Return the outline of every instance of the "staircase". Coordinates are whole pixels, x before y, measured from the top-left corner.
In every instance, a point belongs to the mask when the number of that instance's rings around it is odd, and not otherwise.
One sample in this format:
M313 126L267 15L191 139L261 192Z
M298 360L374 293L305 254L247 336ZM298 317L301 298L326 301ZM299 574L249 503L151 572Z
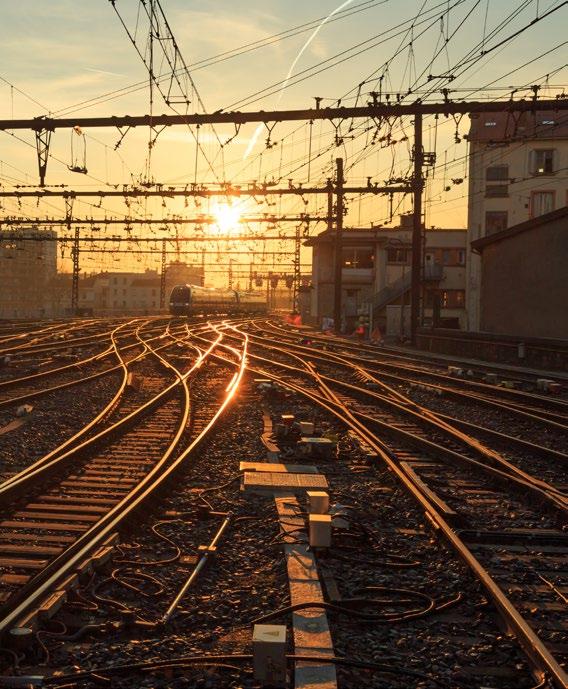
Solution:
M373 311L375 315L387 305L400 297L410 289L411 281L411 273L407 272L397 280L389 285L386 286L373 296Z
M375 318L381 310L407 292L411 286L411 271L409 271L394 282L386 286L373 296L373 313ZM425 266L423 277L424 282L437 282L441 280L443 276L443 266L437 263L433 263Z

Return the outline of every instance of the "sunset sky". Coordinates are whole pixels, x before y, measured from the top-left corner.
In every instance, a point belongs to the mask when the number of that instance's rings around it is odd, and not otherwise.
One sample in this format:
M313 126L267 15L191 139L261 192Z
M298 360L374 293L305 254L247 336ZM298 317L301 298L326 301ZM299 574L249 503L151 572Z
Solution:
M245 110L312 107L317 95L327 106L340 98L345 106L356 103L358 84L376 73L362 88L357 102L364 103L383 74L383 90L406 93L410 85L425 90L428 74L448 75L471 49L476 57L562 2L493 0L414 0L352 1L321 30L295 64L291 77L328 59L322 68L343 58L341 63L278 93L278 85L256 98L252 94L283 81L318 21L343 4L326 0L202 1L162 0L162 6L208 112L222 108ZM21 0L16 3L3 2L0 29L0 117L144 114L149 111L147 73L109 1L103 0L79 3L68 0ZM348 183L362 184L368 176L381 183L391 175L406 176L410 166L411 120L393 124L391 135L398 143L382 147L371 141L373 132L364 132L365 122L342 123L339 146L334 146L335 131L330 123L277 125L270 136L274 147L265 148L266 128L246 155L257 125L245 125L222 151L217 143L236 135L232 127L203 128L199 136L208 160L196 154L195 139L185 126L163 130L152 150L150 180L171 185L225 181L243 184L252 180L320 184L330 175L334 158L345 157ZM477 62L472 59L469 69L448 84L458 98L504 97L512 86L545 85L548 73L550 89L541 91L542 96L559 94L566 79L565 34L567 14L565 7ZM83 160L83 139L63 129L53 135L46 184L91 189L139 182L147 173L148 131L141 128L128 132L117 152L118 130L100 129L85 132L87 176L68 172L67 166ZM426 224L443 227L467 227L467 183L454 185L450 180L467 177L466 144L462 138L469 128L467 116L459 122L441 120L425 119L425 149L433 150L435 139L438 165L426 188ZM0 158L0 178L5 189L17 184L37 185L37 166L32 132L16 132L21 141L3 131ZM90 204L76 202L76 216L131 216L193 215L212 211L206 202L133 203L128 209L123 201L104 200L98 209L90 198ZM347 227L389 222L388 206L383 198L350 199ZM293 198L270 206L253 200L239 206L244 212L322 213L326 198ZM4 215L62 217L64 205L60 199L38 204L29 200L21 203L3 202ZM308 22L314 22L296 35L222 62L209 60L220 53L266 39ZM136 24L137 0L116 0L116 5L131 30ZM81 267L87 271L111 267L108 253ZM288 223L276 228L252 227L250 231L293 234L294 226ZM410 198L395 198L397 213L411 210ZM172 112L155 92L154 113ZM135 228L141 236L164 236L164 232L153 228ZM516 8L519 13L496 33L492 33ZM119 97L100 96L137 84ZM141 266L124 257L121 270ZM156 256L144 258L143 267L154 267ZM477 90L495 81L496 91ZM533 62L505 77L506 73L529 61ZM281 249L285 244L273 242L267 249ZM146 26L138 22L142 43ZM106 233L118 233L121 228L111 226ZM399 55L383 68L398 48ZM249 247L260 251L261 241ZM311 234L325 228L312 226ZM182 233L196 231L184 226Z

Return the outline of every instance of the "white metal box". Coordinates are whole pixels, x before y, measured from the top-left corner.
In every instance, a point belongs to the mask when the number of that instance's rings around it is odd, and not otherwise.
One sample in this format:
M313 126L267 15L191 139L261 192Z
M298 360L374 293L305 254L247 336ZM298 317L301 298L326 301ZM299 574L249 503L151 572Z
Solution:
M309 514L326 514L329 509L329 494L324 491L307 491L307 494L309 506Z
M282 687L286 686L286 625L275 625L255 624L253 630L253 658L254 678L265 686Z
M326 548L331 546L331 523L332 519L330 515L324 514L309 514L309 543L311 547Z

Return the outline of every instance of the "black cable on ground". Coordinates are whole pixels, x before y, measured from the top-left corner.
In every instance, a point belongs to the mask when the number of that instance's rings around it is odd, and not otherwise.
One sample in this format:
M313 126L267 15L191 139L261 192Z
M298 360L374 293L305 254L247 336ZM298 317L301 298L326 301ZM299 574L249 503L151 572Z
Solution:
M153 566L173 563L178 560L181 555L181 550L177 544L168 537L161 533L158 529L161 525L175 523L186 523L179 519L172 520L163 520L158 522L151 527L152 532L160 539L166 542L174 549L175 553L174 555L168 558L160 560L152 560L148 561L142 560L115 559L114 561L118 564L141 566Z
M200 666L226 668L234 670L242 668L227 664L233 662L250 662L254 657L249 654L226 654L220 655L189 656L159 661L152 661L99 668L73 674L54 677L47 677L43 680L45 685L57 684L60 688L62 683L90 679L96 674L105 676L128 673L130 675L135 672L148 672L163 671L190 666ZM376 670L390 674L405 675L429 681L441 687L448 687L433 676L402 666L393 665L387 656L384 663L333 656L328 657L299 655L288 655L287 660L291 662L313 662L318 664L331 663L335 665L361 669Z
M252 620L250 624L264 624L283 616L299 610L317 608L363 620L388 623L401 622L406 620L419 618L449 607L460 602L462 598L461 592L451 600L440 603L430 596L420 592L407 589L376 586L371 586L357 589L358 593L380 592L387 594L395 594L407 596L402 600L378 600L368 597L344 599L340 602L332 603L318 601L302 603L286 607ZM424 608L416 608L402 612L365 613L358 609L371 607L379 605L389 605L406 604L414 599L425 602Z

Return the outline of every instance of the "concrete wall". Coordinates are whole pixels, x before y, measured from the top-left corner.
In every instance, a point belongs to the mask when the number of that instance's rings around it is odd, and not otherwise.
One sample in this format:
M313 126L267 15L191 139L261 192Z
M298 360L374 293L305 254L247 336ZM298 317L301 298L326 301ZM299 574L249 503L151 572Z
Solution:
M481 329L492 333L531 337L568 339L568 285L566 265L568 254L568 225L565 218L552 223L529 230L484 248L482 256Z
M486 211L506 211L508 215L509 228L531 218L531 191L555 191L555 210L567 205L568 171L568 140L542 138L538 140L496 144L472 141L470 151L469 178L467 273L466 280L466 294L467 326L470 331L480 330L481 263L479 256L470 250L470 242L486 236L485 219ZM495 198L486 197L486 189L488 185L504 184L508 182L486 181L486 168L500 165L509 165L508 196ZM533 175L530 171L531 152L536 149L555 149L555 172L547 175Z

